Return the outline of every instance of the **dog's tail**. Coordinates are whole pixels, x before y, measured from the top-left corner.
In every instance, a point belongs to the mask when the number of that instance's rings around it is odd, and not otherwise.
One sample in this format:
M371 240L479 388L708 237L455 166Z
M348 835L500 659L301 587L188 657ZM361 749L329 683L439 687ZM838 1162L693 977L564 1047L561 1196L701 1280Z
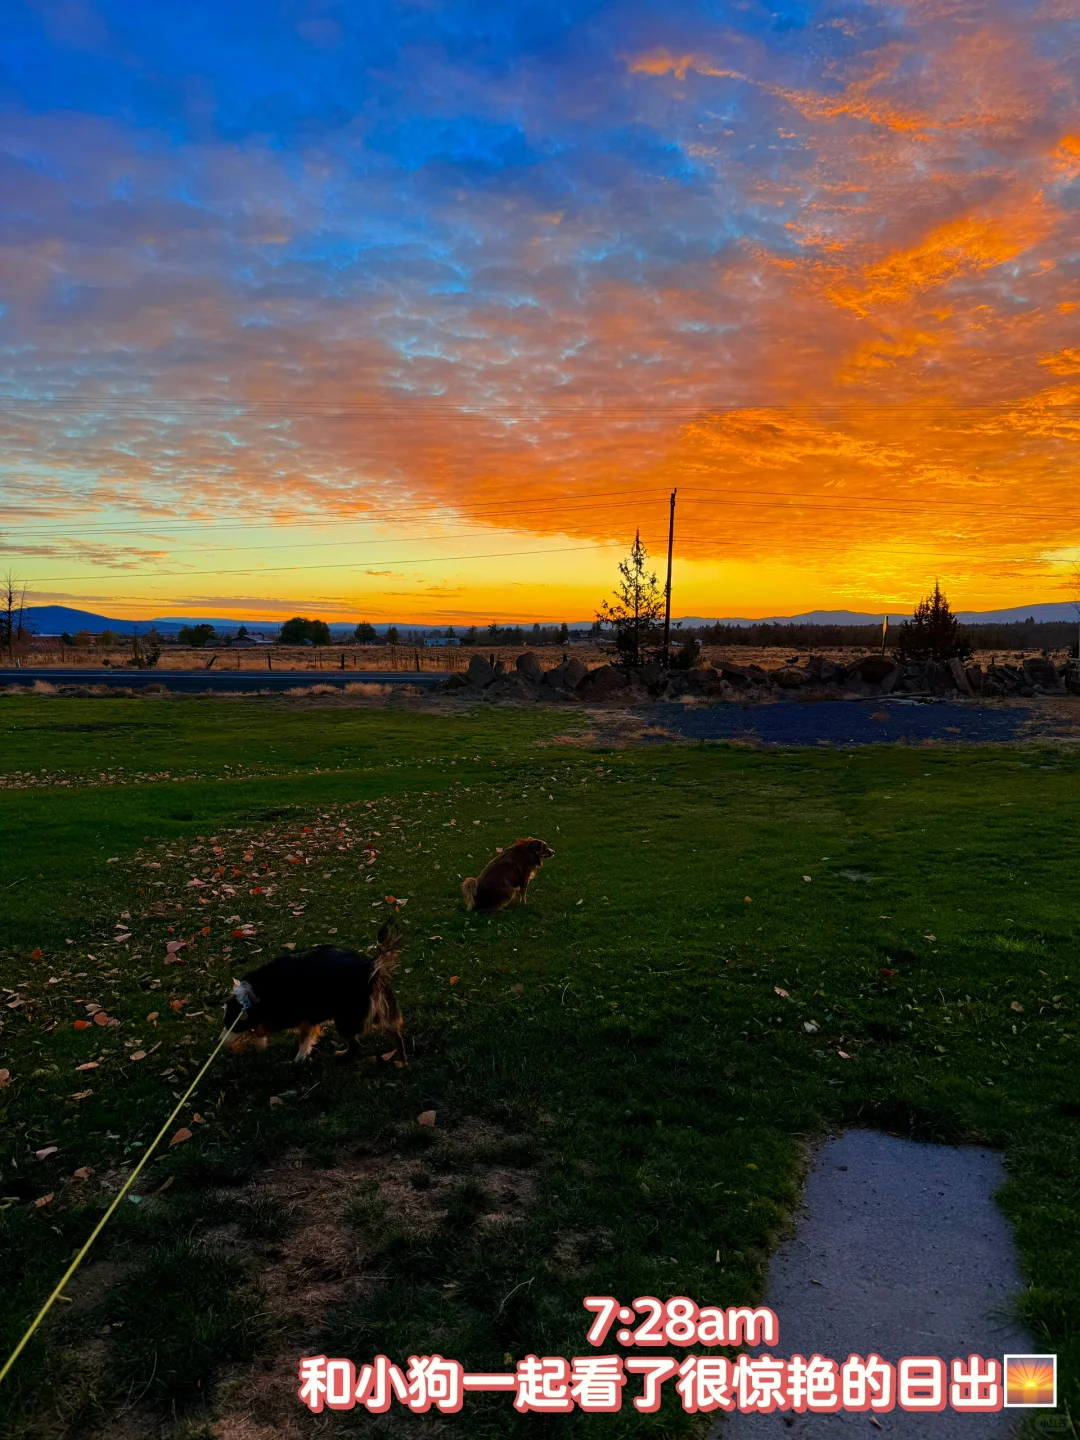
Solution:
M377 941L377 951L373 964L373 978L380 980L389 977L399 964L402 948L402 937L392 922L386 922L380 930Z
M477 879L473 877L466 878L461 887L462 894L466 908L470 910L475 908L477 889L478 884Z
M370 988L368 1013L363 1029L364 1034L378 1031L395 1036L395 1050L398 1060L403 1064L408 1062L402 1033L404 1022L395 994L389 982L389 978L399 963L402 947L402 938L393 923L387 922L379 932Z

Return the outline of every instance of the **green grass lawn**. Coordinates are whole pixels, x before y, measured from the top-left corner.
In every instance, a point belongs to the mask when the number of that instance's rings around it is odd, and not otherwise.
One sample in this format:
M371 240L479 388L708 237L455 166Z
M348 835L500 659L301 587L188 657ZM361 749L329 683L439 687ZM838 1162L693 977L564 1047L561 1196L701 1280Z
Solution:
M370 943L394 896L408 945L396 986L409 1029L410 1066L335 1063L328 1034L309 1067L292 1067L292 1036L262 1054L222 1055L180 1123L194 1133L154 1161L102 1239L86 1277L35 1339L0 1395L0 1430L25 1440L115 1433L121 1411L151 1434L210 1437L213 1416L280 1403L252 1392L248 1366L322 1352L361 1358L438 1351L474 1369L504 1369L524 1354L586 1354L583 1295L681 1295L724 1306L760 1297L770 1251L793 1208L807 1142L843 1124L873 1124L918 1138L981 1141L1003 1149L1010 1177L1002 1196L1028 1268L1022 1311L1040 1346L1059 1352L1065 1402L1080 1409L1080 1077L1077 1066L1075 888L1080 765L1066 750L908 748L767 753L716 745L599 751L554 741L580 724L571 712L323 707L305 701L5 698L0 704L1 771L54 782L0 791L7 857L0 880L3 986L0 1188L0 1346L6 1354L215 1039L228 982L287 943ZM302 1152L305 1178L332 1204L347 1261L324 1255L326 1293L301 1326L265 1289L265 1275L292 1262L305 1209L281 1178ZM669 1402L658 1416L519 1418L506 1397L472 1397L456 1428L471 1434L700 1434L703 1425ZM532 887L528 906L486 919L463 911L458 888L502 843L539 833L557 852ZM343 1431L408 1433L357 1411L334 1418ZM91 1001L121 1024L73 1029ZM167 940L189 942L167 966Z

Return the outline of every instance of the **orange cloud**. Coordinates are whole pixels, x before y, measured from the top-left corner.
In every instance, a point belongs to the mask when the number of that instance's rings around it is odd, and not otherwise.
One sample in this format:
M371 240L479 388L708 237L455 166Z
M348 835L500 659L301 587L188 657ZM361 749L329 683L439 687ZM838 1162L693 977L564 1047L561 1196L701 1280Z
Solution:
M1080 175L1080 135L1065 135L1059 143L1054 153L1058 169L1064 172L1067 179L1073 179Z
M859 284L835 284L827 291L836 304L864 318L872 309L903 306L918 294L1005 263L1025 251L1048 234L1052 224L1039 196L1035 201L1006 220L990 217L966 216L936 228L922 242L863 268Z
M1041 357L1039 363L1048 369L1054 374L1064 376L1080 374L1080 348L1066 348L1052 355Z

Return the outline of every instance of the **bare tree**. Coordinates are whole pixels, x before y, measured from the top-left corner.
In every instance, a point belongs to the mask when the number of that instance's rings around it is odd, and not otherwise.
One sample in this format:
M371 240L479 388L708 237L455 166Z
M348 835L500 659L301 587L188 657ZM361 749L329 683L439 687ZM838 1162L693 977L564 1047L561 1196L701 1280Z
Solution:
M1080 562L1076 562L1073 567L1073 571L1070 588L1073 596L1072 603L1073 607L1076 612L1078 621L1078 635L1077 654L1078 662L1080 662Z
M3 616L0 620L0 640L7 651L9 662L14 659L14 629L13 618L20 581L9 568L0 584L0 603L3 607Z
M26 633L24 625L24 612L28 585L9 569L0 581L0 642L0 648L6 649L9 662L14 661L16 647L21 648Z

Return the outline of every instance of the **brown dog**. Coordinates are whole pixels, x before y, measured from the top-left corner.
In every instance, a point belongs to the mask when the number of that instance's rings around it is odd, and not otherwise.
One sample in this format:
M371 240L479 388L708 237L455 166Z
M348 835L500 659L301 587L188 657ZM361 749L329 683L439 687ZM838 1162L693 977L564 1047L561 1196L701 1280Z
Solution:
M483 913L492 913L502 910L517 897L525 905L529 883L541 867L544 860L553 856L554 852L542 840L530 837L517 840L513 845L496 856L486 867L478 878L469 877L462 883L462 893L466 908Z

